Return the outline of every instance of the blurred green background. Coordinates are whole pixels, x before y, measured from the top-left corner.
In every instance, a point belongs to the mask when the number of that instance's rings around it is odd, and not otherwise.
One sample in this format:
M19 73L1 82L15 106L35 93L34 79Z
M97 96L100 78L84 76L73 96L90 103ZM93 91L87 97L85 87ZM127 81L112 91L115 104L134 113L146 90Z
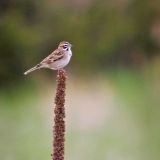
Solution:
M65 159L68 160L133 160L160 160L160 55L160 0L114 0L110 1L102 0L70 0L66 1L36 0L0 0L0 92L0 160L43 160L51 159L52 145L52 134L53 110L56 82L56 73L49 70L43 70L35 72L27 76L23 76L23 72L39 62L55 49L60 41L66 40L73 44L73 55L71 63L66 68L68 74L66 104L66 140Z

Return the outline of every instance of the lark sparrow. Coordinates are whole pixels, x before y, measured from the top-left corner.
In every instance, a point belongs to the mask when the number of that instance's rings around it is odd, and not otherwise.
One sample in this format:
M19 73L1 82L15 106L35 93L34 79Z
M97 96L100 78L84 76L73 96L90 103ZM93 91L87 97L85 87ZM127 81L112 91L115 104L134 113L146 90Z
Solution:
M61 42L60 42L57 49L55 50L47 57L34 67L28 70L24 73L26 75L33 71L38 70L36 69L47 68L54 70L58 70L61 69L66 66L69 62L71 58L72 54L71 48L72 46L69 42L63 41Z

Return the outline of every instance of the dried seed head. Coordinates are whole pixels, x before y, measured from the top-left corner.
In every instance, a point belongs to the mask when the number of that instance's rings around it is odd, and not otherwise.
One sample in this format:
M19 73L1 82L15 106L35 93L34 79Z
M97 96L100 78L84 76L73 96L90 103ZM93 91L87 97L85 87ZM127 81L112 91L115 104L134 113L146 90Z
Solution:
M64 122L65 114L65 110L64 106L65 102L65 96L66 82L66 78L67 80L66 74L64 70L59 70L57 76L57 85L55 101L55 105L54 112L55 116L54 119L53 136L54 139L53 144L53 154L51 154L53 160L64 160L64 144L65 138L64 140L65 132L65 120Z

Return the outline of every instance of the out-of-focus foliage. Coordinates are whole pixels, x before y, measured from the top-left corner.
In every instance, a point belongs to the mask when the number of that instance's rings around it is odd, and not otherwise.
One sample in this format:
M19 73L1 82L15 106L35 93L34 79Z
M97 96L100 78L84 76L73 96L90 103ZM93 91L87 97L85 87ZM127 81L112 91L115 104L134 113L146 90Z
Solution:
M4 83L16 80L20 77L22 72L27 68L38 62L50 53L57 45L62 40L67 40L74 44L74 60L71 62L75 70L94 69L100 68L105 70L110 67L115 67L120 65L125 66L137 66L138 68L146 62L146 60L150 60L154 55L159 54L160 34L159 32L160 22L159 18L160 14L160 2L155 0L152 1L148 0L124 0L120 1L116 0L108 1L103 0L73 1L47 1L41 0L37 1L27 0L0 0L0 62L1 66L0 68L1 84Z
M23 72L39 62L55 49L61 40L67 40L73 44L73 57L67 68L68 78L67 82L66 103L66 128L65 159L68 160L125 160L160 160L160 115L160 55L160 0L68 0L0 0L0 113L0 160L37 160L51 159L50 155L52 148L53 99L56 80L52 77L55 72L49 71L50 75L44 75L47 71L35 72L27 77L23 76ZM48 80L51 76L52 81Z

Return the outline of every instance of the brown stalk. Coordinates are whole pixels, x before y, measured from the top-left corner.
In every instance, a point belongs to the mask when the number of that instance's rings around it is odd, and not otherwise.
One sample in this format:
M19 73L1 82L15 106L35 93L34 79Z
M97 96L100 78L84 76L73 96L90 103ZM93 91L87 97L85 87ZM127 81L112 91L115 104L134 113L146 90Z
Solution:
M64 160L64 152L65 130L65 120L64 122L65 114L65 110L64 106L65 102L65 95L66 83L66 79L67 79L65 70L59 70L57 74L57 85L55 101L55 105L54 112L55 116L54 118L53 135L53 149L52 160Z

